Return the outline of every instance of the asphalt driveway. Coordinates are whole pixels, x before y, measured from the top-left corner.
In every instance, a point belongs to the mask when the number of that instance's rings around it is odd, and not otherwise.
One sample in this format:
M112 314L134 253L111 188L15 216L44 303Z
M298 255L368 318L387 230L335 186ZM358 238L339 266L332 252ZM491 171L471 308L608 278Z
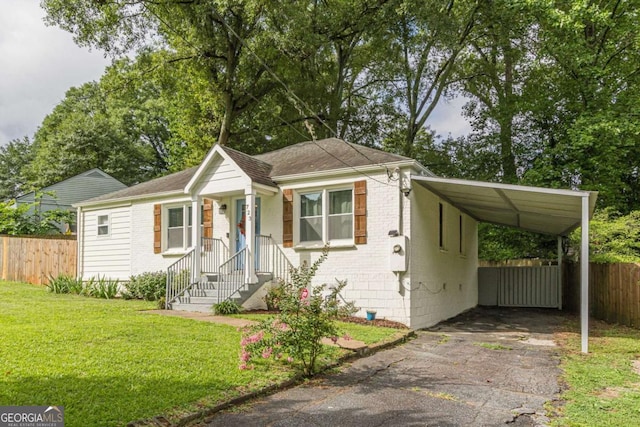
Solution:
M478 308L425 331L418 331L416 338L402 345L355 361L342 369L340 373L320 377L307 383L214 415L203 426L383 426L399 425L444 426L495 426L509 424L519 426L546 425L543 403L553 400L559 392L556 350L552 340L553 329L564 321L562 313L555 310L493 309Z

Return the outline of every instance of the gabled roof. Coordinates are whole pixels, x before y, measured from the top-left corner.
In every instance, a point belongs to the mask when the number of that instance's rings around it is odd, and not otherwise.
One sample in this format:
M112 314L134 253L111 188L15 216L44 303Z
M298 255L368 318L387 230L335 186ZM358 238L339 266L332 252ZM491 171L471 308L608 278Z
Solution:
M269 177L272 169L272 165L236 150L225 146L220 146L229 156L249 177L254 182L265 185L275 187L278 185Z
M271 187L278 187L273 177L294 175L379 165L379 164L403 162L415 162L410 158L350 143L334 138L304 142L267 153L251 156L226 146L215 145L199 166L159 178L122 190L88 200L80 205L107 201L126 200L157 195L188 192L198 180L216 153L231 160L255 183Z
M94 197L99 196L119 190L127 188L127 186L107 173L98 168L94 168L68 178L45 187L40 190L43 194L40 203L43 204L54 205L62 207L67 207ZM35 199L35 192L32 191L16 197L16 203L32 203Z
M270 152L254 156L254 158L272 165L271 177L293 175L297 174L358 167L403 161L413 161L410 158L359 145L354 144L335 138L303 142Z

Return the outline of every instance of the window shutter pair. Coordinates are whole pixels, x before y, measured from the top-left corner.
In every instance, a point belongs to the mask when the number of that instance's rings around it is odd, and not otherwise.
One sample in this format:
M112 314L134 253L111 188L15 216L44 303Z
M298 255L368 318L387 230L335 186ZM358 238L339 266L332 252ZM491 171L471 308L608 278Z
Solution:
M155 255L162 252L162 204L155 204L154 207L154 242L153 246ZM204 199L203 204L203 237L208 238L212 238L213 234L213 200L209 199Z
M354 182L354 197L355 201L354 212L354 239L356 244L367 244L367 199L366 180ZM293 246L293 189L283 190L283 246L288 248Z

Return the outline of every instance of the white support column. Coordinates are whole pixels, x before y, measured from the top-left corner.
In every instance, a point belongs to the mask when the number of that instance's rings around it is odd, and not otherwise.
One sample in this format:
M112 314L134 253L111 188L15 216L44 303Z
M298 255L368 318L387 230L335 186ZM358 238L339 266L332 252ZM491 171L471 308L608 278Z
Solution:
M191 205L192 208L191 217L192 230L191 228L192 244L194 247L194 258L193 265L194 271L192 276L194 280L199 280L201 276L201 240L200 215L200 206L199 197L195 196L192 200Z
M558 281L558 309L562 311L563 297L563 254L563 249L562 244L563 240L563 236L558 236L557 238L558 274L557 283Z
M256 210L255 203L255 192L252 187L247 187L245 190L245 201L246 205L245 220L245 243L246 247L245 270L245 283L257 283L258 279L255 270L255 263L254 259L256 238L255 233L255 214Z
M581 321L581 351L588 354L588 330L589 308L589 303L588 299L589 295L589 196L587 195L582 197L582 212L581 235L581 250L580 252L581 272L580 276L581 280L581 307L580 311Z

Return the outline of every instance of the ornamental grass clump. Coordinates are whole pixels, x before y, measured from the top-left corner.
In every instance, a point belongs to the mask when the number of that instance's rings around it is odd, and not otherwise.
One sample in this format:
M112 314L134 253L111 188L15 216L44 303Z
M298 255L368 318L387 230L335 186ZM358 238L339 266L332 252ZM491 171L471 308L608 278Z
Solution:
M311 282L319 267L327 258L329 248L325 248L319 259L310 267L304 266L291 270L291 282L280 282L282 293L279 303L280 313L256 325L248 327L244 330L241 342L240 369L252 369L251 360L258 358L270 358L281 359L296 365L306 377L317 373L317 362L324 349L321 339L332 338L342 335L334 322L337 318L353 314L356 310L353 303L341 303L338 299L339 292L346 286L346 281L338 281L337 285L328 289L325 284L312 287Z

